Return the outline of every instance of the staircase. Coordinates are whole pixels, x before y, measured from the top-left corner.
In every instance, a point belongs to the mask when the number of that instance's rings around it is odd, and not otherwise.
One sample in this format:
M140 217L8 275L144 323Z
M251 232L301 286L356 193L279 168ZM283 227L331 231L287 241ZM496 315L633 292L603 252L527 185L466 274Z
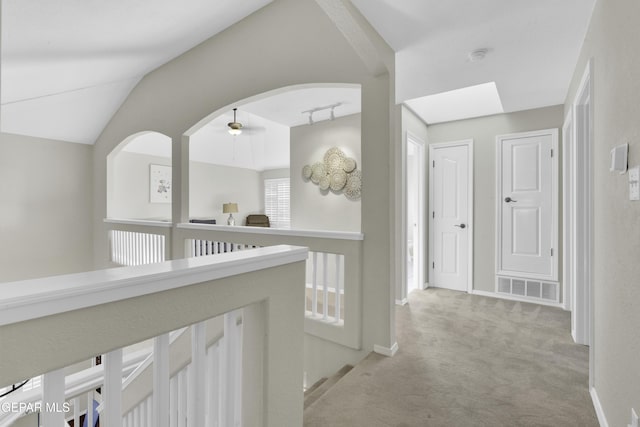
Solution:
M354 368L350 365L346 365L329 378L322 378L304 392L304 408L305 410L312 405L325 394L338 382Z

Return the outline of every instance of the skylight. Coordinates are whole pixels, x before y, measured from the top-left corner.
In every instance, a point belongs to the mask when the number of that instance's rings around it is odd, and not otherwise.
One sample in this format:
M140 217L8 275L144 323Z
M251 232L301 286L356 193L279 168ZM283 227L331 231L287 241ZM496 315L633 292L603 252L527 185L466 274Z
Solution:
M504 112L495 82L491 82L427 96L406 101L406 104L418 115L429 124L438 123L497 114Z

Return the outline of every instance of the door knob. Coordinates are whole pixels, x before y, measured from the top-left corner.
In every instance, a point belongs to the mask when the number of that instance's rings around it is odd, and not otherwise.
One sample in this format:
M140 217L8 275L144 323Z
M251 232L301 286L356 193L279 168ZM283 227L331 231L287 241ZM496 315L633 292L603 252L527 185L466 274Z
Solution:
M457 227L458 227L462 229L466 228L466 226L463 222L462 224L457 225L453 225Z
M507 197L503 200L506 200L504 201L508 203L512 202L516 202L518 201L511 199L513 198Z

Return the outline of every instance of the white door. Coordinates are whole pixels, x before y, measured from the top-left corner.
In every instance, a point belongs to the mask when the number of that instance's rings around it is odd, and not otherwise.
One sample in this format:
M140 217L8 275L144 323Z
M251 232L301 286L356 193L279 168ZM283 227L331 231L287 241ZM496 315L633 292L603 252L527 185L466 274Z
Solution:
M554 149L557 153L557 130L550 130L511 135L499 136L497 142L499 152L498 165L498 255L498 274L553 280L557 280L556 253L557 232L556 223L557 210L555 185Z
M461 291L471 290L471 267L472 229L471 225L472 215L472 141L463 141L457 143L435 144L430 145L430 157L431 161L430 176L430 276L429 285Z

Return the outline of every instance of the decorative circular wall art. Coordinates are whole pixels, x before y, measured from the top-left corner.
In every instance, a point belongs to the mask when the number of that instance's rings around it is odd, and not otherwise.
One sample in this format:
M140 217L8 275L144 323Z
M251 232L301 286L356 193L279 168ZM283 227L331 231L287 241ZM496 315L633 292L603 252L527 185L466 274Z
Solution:
M320 162L316 162L311 168L312 169L311 180L314 184L318 184L323 176L326 176L327 174L324 164Z
M342 170L344 166L343 164L346 156L342 150L337 147L333 147L326 152L324 156L324 162L327 173L331 176L335 171Z
M343 192L345 196L350 200L359 200L361 196L362 174L357 168L357 163L355 159L347 156L339 147L332 147L324 154L322 162L317 162L310 165L305 165L302 170L302 175L305 180L311 180L314 184L318 185L323 194L327 194L326 192L329 188L335 193Z
M311 178L312 173L312 169L310 165L305 165L302 170L302 172L303 178L307 180Z
M319 186L320 190L325 191L329 189L331 184L331 181L328 175L322 176L319 182Z
M361 198L362 175L360 170L354 170L352 173L348 174L347 180L344 192L346 197L351 200L357 200Z
M339 170L334 172L331 176L330 183L330 187L332 191L338 192L344 188L347 180L347 174L343 170Z
M356 167L356 163L355 159L351 158L345 158L343 164L343 170L348 173L352 172Z

